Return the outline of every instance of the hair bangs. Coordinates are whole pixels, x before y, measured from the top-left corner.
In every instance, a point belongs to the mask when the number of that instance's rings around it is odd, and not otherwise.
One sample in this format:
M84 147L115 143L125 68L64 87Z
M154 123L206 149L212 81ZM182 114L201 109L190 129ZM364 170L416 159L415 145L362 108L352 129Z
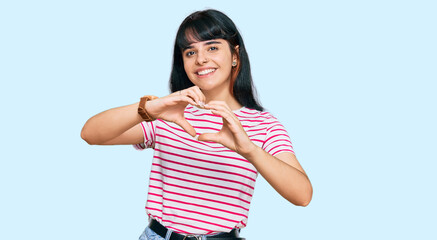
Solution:
M176 40L177 45L181 50L185 49L195 42L206 41L214 39L222 39L229 40L233 34L228 33L220 27L220 24L216 23L214 19L206 18L205 19L201 18L197 18L190 21L187 21L183 28L179 33L177 37L177 42Z

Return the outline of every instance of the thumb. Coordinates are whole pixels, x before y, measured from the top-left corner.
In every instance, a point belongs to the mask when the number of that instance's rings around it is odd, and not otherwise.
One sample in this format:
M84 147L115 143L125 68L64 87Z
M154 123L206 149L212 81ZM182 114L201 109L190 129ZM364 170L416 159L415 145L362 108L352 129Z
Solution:
M196 132L195 130L189 122L185 119L182 119L176 122L175 123L179 125L181 127L189 134L194 137L196 136Z
M217 143L219 142L219 138L217 133L205 133L201 134L198 138L199 141L204 141L217 142Z

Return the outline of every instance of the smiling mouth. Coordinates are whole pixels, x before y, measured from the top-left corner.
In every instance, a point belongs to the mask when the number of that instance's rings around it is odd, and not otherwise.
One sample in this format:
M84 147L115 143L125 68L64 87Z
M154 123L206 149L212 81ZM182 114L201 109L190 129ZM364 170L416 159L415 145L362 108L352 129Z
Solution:
M204 70L197 72L197 75L202 76L206 75L215 71L217 69L208 69Z

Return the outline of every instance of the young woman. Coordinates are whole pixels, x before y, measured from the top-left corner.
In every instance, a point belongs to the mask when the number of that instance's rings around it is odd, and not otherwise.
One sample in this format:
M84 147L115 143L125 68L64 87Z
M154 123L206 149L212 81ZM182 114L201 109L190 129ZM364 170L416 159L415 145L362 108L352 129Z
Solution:
M144 96L138 103L105 111L94 116L87 121L82 130L81 137L90 144L108 145L123 144L133 144L137 149L154 148L154 154L151 172L146 210L151 222L139 239L238 239L239 230L246 226L249 208L258 172L286 199L295 205L304 206L308 205L312 197L312 186L306 174L295 157L289 136L278 120L269 113L263 111L254 94L248 56L241 36L233 22L224 14L215 10L206 10L193 13L183 21L177 33L174 49L173 65L170 81L171 94L164 97Z

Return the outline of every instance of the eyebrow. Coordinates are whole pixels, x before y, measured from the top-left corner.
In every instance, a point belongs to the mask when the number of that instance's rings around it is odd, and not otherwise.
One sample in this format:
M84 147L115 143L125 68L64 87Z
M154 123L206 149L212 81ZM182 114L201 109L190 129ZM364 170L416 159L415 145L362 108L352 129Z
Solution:
M218 44L222 44L221 42L212 40L210 41L209 41L203 44L206 45ZM183 47L183 51L188 50L186 49L191 49L194 47L190 45L192 44L192 43L188 46L184 48Z

